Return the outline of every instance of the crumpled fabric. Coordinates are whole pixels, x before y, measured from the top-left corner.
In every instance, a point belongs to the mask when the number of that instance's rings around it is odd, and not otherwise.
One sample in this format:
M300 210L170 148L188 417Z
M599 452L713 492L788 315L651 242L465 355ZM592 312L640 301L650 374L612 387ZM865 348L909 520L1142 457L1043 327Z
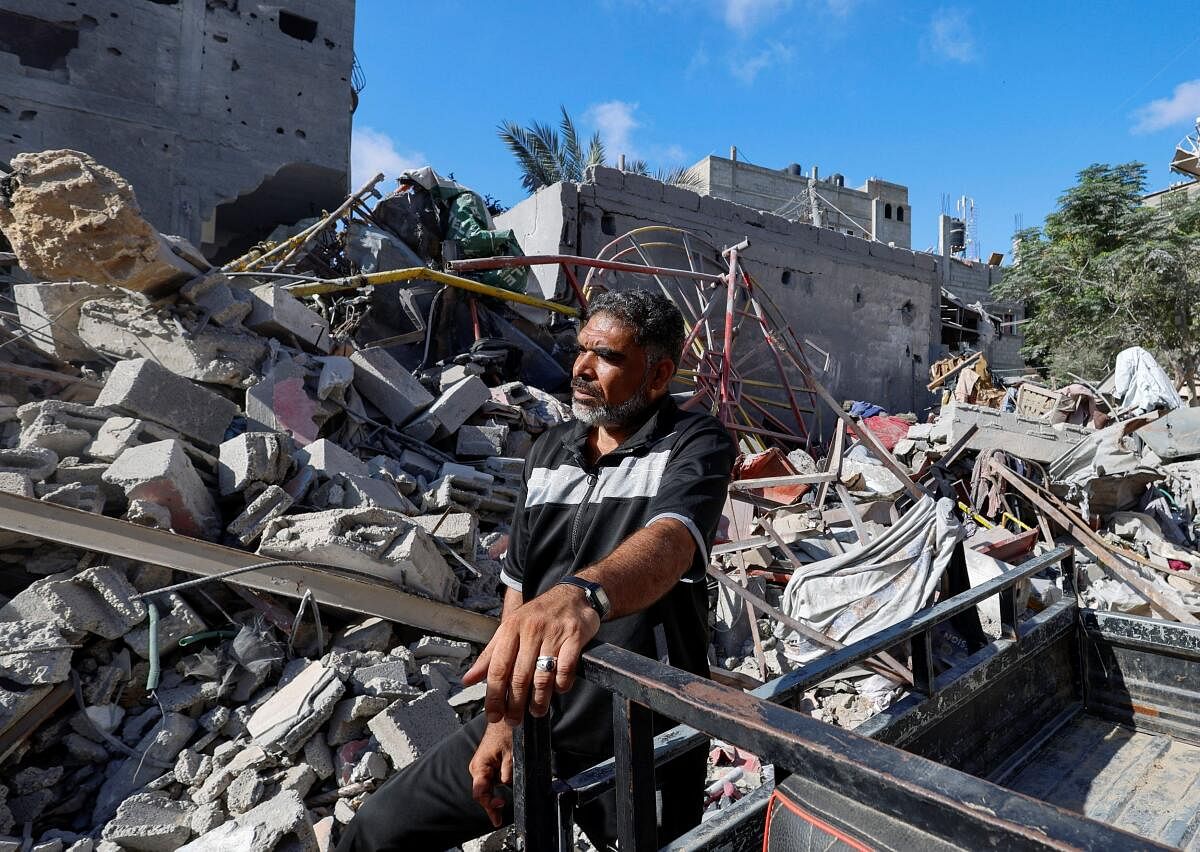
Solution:
M872 417L878 415L885 415L889 413L883 408L873 403L862 401L853 401L850 408L849 413L852 417L865 418Z
M817 562L793 574L783 593L780 609L834 639L847 644L863 639L914 614L930 600L951 558L955 545L965 537L965 530L954 514L954 502L946 497L936 501L926 495L904 514L895 525L860 549ZM796 651L788 656L805 662L823 655L826 650L781 627L781 636Z
M1051 424L1066 423L1077 425L1086 425L1090 423L1093 428L1101 428L1108 418L1099 405L1092 390L1083 384L1073 383L1058 390L1060 396L1058 402L1050 413L1049 420Z
M1113 383L1113 393L1121 402L1123 409L1141 413L1160 408L1171 410L1180 407L1183 403L1173 384L1154 357L1144 348L1136 346L1125 349L1117 355Z
M992 471L991 462L995 461L1023 476L1026 475L1026 466L1023 460L1009 454L998 448L981 451L977 457L972 471L971 482L971 505L989 519L999 515L1005 507L1004 496L1007 484L1000 475Z

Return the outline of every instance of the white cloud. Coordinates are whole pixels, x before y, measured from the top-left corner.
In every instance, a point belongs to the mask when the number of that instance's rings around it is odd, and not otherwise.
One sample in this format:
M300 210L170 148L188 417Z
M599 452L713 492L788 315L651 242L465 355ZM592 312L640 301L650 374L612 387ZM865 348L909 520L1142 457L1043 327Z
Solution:
M928 49L939 58L956 62L967 63L976 59L976 44L966 14L961 10L942 7L932 17L925 39L925 43Z
M772 43L766 48L751 56L736 56L730 60L730 72L737 79L746 85L751 85L762 71L768 68L787 63L792 59L793 51L785 45L778 43Z
M681 145L675 144L671 144L662 148L657 157L658 160L668 165L682 163L688 159L688 155L685 149Z
M351 180L352 190L356 190L376 174L382 172L388 182L398 176L401 172L426 165L424 154L417 152L401 152L396 148L394 140L386 133L365 126L353 128L351 146ZM378 187L382 190L390 190L392 186L386 183Z
M636 147L632 140L632 134L641 124L634 116L639 104L616 100L591 105L585 112L585 119L595 127L603 142L610 161L615 162L622 153L628 158L636 158Z
M859 4L860 0L821 0L820 4L826 12L835 17L842 18L847 17Z
M1132 130L1136 133L1146 133L1167 128L1173 125L1193 122L1200 113L1200 79L1178 83L1170 97L1154 100L1136 110L1133 115L1138 121Z
M723 17L728 26L744 35L749 33L790 6L792 0L723 0Z

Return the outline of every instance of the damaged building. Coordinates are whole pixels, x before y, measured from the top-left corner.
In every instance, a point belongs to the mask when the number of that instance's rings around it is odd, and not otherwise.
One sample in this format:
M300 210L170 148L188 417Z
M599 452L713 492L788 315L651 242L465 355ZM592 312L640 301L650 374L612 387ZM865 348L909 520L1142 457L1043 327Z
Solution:
M83 147L101 163L125 175L138 189L143 212L158 230L187 238L212 258L235 254L283 223L291 223L335 207L347 193L353 86L353 0L292 0L279 4L224 0L5 0L0 3L0 162L22 152Z

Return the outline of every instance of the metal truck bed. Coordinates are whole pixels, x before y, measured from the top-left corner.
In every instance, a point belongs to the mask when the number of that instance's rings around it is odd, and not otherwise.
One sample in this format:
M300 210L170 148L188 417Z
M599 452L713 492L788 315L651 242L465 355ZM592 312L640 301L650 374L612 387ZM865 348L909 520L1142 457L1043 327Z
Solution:
M1189 850L1200 849L1197 834L1200 827L1200 746L1177 740L1165 735L1139 730L1080 711L1064 723L1002 783L1010 789L1157 841Z

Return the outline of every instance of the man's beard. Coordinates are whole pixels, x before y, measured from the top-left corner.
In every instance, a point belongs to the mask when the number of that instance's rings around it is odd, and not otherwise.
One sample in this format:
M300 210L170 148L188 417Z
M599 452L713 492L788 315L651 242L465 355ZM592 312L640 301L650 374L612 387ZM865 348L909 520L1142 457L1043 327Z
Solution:
M590 426L597 426L605 428L622 428L630 426L638 422L652 404L648 392L648 381L644 380L642 384L632 397L617 405L609 405L601 400L599 387L578 378L572 381L571 387L590 394L596 401L594 405L584 403L576 399L572 399L572 412L577 419Z

